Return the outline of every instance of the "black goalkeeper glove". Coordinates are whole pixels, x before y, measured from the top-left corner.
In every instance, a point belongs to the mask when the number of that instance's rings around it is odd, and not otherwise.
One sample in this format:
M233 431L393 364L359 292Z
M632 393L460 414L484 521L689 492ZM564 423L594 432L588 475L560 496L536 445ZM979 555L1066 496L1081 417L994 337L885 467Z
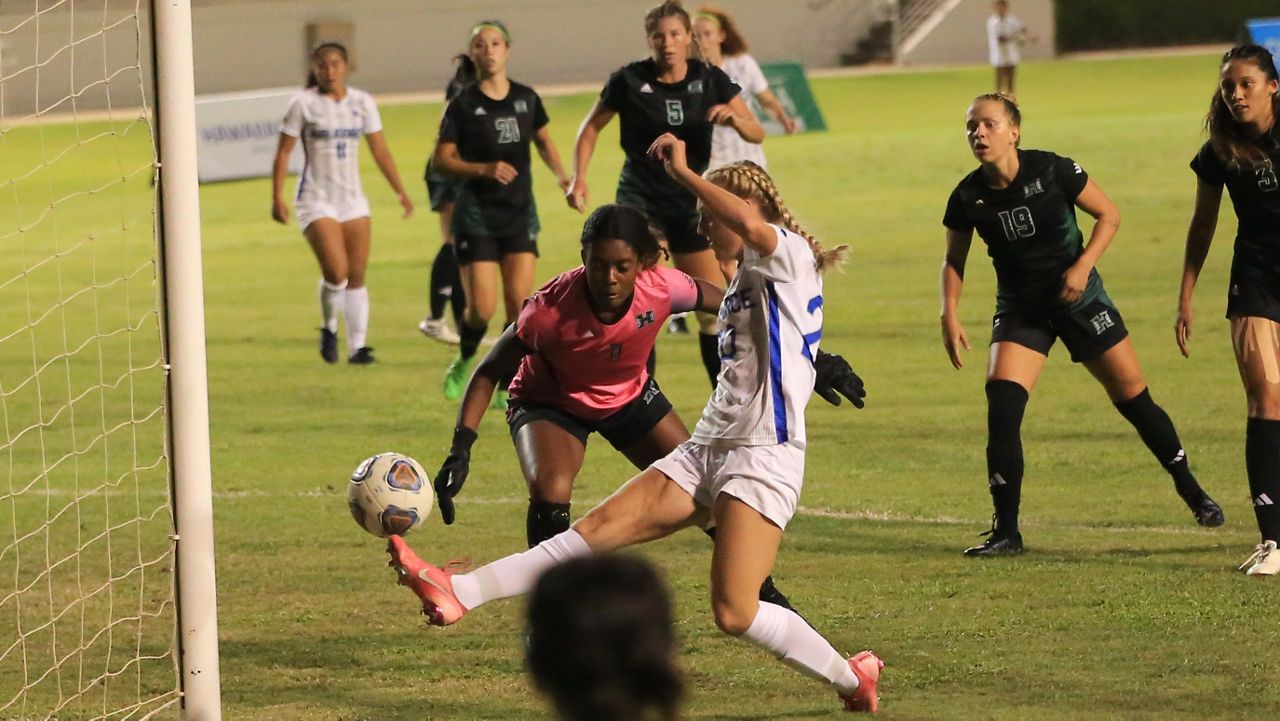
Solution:
M461 426L456 426L450 451L434 480L434 489L443 522L447 525L454 523L455 513L453 499L461 490L469 472L471 448L478 436L474 430Z
M840 394L844 396L858 409L864 408L866 392L863 381L853 370L846 360L838 354L830 354L819 350L814 361L816 373L814 391L833 406L839 406L841 402Z

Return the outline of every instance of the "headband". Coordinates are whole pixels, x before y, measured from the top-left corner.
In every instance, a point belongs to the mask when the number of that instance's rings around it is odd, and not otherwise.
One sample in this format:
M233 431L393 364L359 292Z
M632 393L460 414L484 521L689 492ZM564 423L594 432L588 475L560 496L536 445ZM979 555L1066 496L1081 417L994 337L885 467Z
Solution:
M506 43L511 44L510 36L506 28L501 24L493 22L482 22L473 27L470 34L470 39L473 40L481 32L486 29L492 29L498 31Z
M716 14L708 12L699 12L694 16L698 19L706 19L712 22L718 28L722 28L723 24L721 18Z

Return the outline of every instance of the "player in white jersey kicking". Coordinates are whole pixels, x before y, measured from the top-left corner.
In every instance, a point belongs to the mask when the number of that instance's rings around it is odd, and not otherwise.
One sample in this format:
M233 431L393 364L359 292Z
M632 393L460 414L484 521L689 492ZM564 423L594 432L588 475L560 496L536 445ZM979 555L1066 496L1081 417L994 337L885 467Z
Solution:
M771 571L785 526L795 512L802 483L805 442L804 412L816 377L812 361L822 333L823 297L820 270L839 260L846 247L826 251L797 224L766 172L751 162L735 163L701 177L688 167L684 142L666 133L654 142L649 152L663 161L672 177L696 196L702 211L701 229L720 258L736 257L741 261L718 312L719 352L723 362L715 389L690 439L640 473L570 528L530 549L464 574L422 562L399 536L391 536L388 548L401 583L416 592L431 624L450 625L483 603L528 592L540 572L567 559L662 538L688 526L716 526L711 572L711 599L716 625L730 635L741 636L836 690L848 710L873 712L878 708L877 687L882 661L868 650L847 659L795 612L758 599L759 587Z
M301 137L306 158L296 194L296 217L320 265L322 276L318 290L322 316L320 354L327 363L337 363L337 316L342 311L346 320L349 364L373 363L372 349L365 345L370 307L365 275L370 250L371 232L369 204L361 189L358 155L360 137L366 138L377 166L397 194L407 219L413 213L413 204L404 189L383 136L379 112L371 95L346 84L349 67L345 46L328 41L319 45L311 54L312 66L307 88L292 100L283 122L273 169L273 219L285 225L290 212L282 194L290 152Z

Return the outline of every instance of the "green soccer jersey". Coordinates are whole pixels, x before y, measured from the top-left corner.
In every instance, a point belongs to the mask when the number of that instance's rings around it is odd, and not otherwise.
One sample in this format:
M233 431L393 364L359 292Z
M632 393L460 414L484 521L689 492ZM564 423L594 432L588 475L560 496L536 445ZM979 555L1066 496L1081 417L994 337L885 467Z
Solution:
M1219 188L1226 187L1238 220L1238 227L1234 245L1231 275L1233 284L1246 280L1257 281L1280 296L1280 188L1275 169L1280 162L1280 128L1273 126L1272 130L1255 141L1257 147L1265 153L1265 159L1251 166L1223 160L1207 141L1191 162L1191 167L1201 181Z
M653 215L666 218L688 217L696 212L696 200L691 194L667 175L661 163L647 156L647 150L657 137L669 131L685 142L689 167L697 173L703 173L709 164L713 124L705 118L712 106L730 102L740 90L720 68L689 59L686 77L677 83L659 83L654 61L650 59L631 63L612 74L601 94L602 104L607 109L617 113L620 121L620 139L626 158L617 187L617 202L636 206Z
M1064 272L1083 254L1083 236L1077 224L1074 202L1087 183L1088 176L1076 162L1048 151L1018 150L1019 170L1012 183L1005 189L992 189L978 168L960 182L950 196L943 221L944 227L961 232L976 231L986 245L997 274L996 312L1054 313L1066 310L1075 311L1096 300L1111 304L1097 270L1092 270L1082 297L1066 309L1058 299Z
M447 106L441 124L438 140L456 143L460 158L466 162L485 163L504 161L516 168L517 176L512 182L505 185L491 178L468 177L461 180L457 194L451 231L457 235L492 237L537 235L538 223L532 189L530 144L535 133L549 122L539 96L532 88L512 81L507 96L499 101L484 95L476 84L468 85Z

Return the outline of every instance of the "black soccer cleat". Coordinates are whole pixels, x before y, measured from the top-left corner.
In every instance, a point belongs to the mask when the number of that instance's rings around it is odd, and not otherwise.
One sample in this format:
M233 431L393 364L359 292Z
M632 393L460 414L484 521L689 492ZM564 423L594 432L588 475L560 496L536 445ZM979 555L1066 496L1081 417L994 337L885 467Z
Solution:
M371 347L361 347L348 357L348 364L363 365L371 364L375 362Z
M1006 535L994 530L981 534L989 536L981 545L966 548L962 554L967 557L990 557L1016 555L1023 553L1025 549L1020 533L1016 532Z
M337 334L334 332L322 327L320 330L320 354L324 361L330 364L338 362Z
M1202 490L1199 499L1184 499L1192 512L1198 524L1204 527L1218 527L1223 525L1225 521L1224 513L1219 505Z

